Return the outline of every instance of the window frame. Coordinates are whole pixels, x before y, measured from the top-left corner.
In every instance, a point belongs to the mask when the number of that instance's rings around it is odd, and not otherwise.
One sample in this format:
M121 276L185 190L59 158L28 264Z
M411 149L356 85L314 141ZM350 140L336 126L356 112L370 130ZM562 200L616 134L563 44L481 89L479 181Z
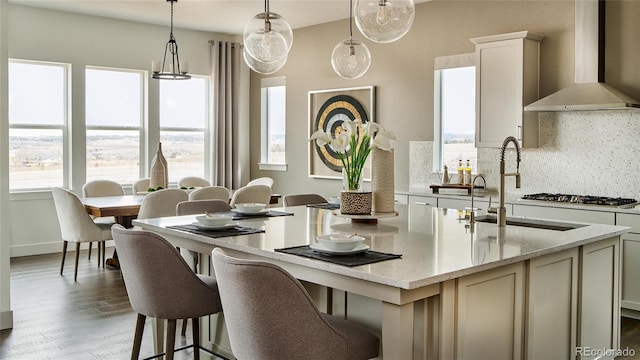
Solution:
M204 155L203 162L204 178L210 180L212 152L213 147L212 140L213 142L212 131L212 116L213 112L212 107L212 77L209 75L202 75L190 74L192 78L201 79L205 80L205 92L204 96L205 102L205 123L203 128L183 127L162 127L161 120L161 110L158 106L158 141L162 143L162 132L168 132L203 133L204 142ZM150 152L150 157L154 156L155 152ZM168 183L175 185L177 181ZM160 92L160 87L158 90L158 95ZM151 158L147 161L151 162Z
M64 72L63 79L63 106L64 110L63 123L59 125L44 124L40 125L32 124L12 124L10 118L7 120L9 133L11 129L34 130L62 130L62 187L69 188L70 181L71 157L70 131L71 117L71 86L72 64L57 62L9 58L8 63L15 63L35 65L55 66L62 68ZM10 187L11 181L9 178L9 190L10 194L27 193L31 192L50 191L51 187L13 189ZM11 177L10 170L8 176ZM7 142L7 151L9 146Z
M85 145L87 141L87 133L89 130L120 131L128 131L137 130L139 135L138 164L139 162L138 174L138 178L145 178L145 173L144 166L146 162L144 160L145 152L145 145L147 142L147 131L146 127L147 121L147 101L149 94L147 78L148 78L148 72L143 70L119 68L100 66L86 65L84 74L85 76L85 114L86 116L86 71L89 69L96 70L135 73L140 75L140 87L141 91L140 100L140 126L87 125L85 116ZM85 157L85 178L88 169L87 165L86 154ZM123 186L132 185L135 180L130 183L122 183Z
M466 67L477 67L475 57L475 53L467 53L463 54L453 55L448 56L436 57L434 63L434 131L433 154L433 173L440 173L443 168L443 136L442 131L443 127L442 122L442 95L441 91L442 85L442 70ZM450 169L450 173L455 169Z
M288 166L286 160L286 129L285 132L285 163L273 163L269 161L269 145L270 129L268 89L272 87L279 87L283 86L285 89L285 124L286 122L286 76L279 76L277 77L265 78L261 79L261 91L260 95L261 101L261 126L260 157L260 161L258 164L260 170L281 171L287 171Z

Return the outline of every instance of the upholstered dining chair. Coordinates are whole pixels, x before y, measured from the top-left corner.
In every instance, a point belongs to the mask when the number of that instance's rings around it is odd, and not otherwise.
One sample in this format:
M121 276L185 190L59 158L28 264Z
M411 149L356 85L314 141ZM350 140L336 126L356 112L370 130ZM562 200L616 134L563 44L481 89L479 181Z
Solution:
M265 185L271 187L269 188L273 188L274 182L273 178L267 177L261 177L252 180L248 182L246 186Z
M110 180L94 180L84 184L82 188L83 197L93 197L116 196L120 196L124 195L124 190L120 183ZM99 218L93 218L94 222L103 224L112 225L117 222L114 217L101 217ZM88 247L88 259L91 259L92 246L92 242L89 242ZM98 248L99 253L105 249L102 249ZM103 248L106 243L102 242Z
M235 357L239 359L303 359L307 360L368 359L378 356L380 344L379 338L357 323L320 312L300 282L279 266L266 262L234 258L226 255L219 247L212 250L212 259L218 285L231 347Z
M128 230L119 225L114 225L112 229L113 236L119 255L121 269L130 302L134 310L138 313L131 358L138 359L140 351L146 317L167 320L166 343L166 359L171 360L174 356L176 319L192 319L193 343L194 359L199 359L199 350L211 351L200 346L199 317L218 313L222 310L216 280L212 277L195 274L173 246L161 236L151 232L139 230Z
M313 204L318 204L327 203L326 199L320 195L316 194L296 194L294 195L285 195L283 201L285 206L293 206Z
M271 197L271 187L264 185L256 185L252 186L247 186L237 189L233 194L231 199L230 204L233 208L236 204L243 203L258 203L269 204Z
M178 189L162 189L150 193L143 198L137 218L142 219L154 218L172 216L176 216L176 207L179 202L186 201L188 200L188 196L185 191Z
M205 179L200 177L192 176L187 176L189 177L184 177L179 180L178 182L178 186L179 188L184 187L206 187L211 185L208 180Z
M223 200L226 202L228 202L230 198L230 191L226 187L220 186L208 186L202 188L196 189L189 193L189 200L209 200L214 199Z
M149 189L150 185L150 178L143 178L136 181L132 184L132 194L135 195L139 193L143 193L147 191Z
M98 267L105 262L104 250L101 257L101 249L104 249L104 242L111 239L111 234L110 229L113 223L95 223L91 218L79 198L73 192L60 188L53 188L52 192L56 211L61 231L61 236L63 240L63 247L60 274L63 275L64 264L66 255L67 247L69 241L76 243L75 254L74 281L77 281L78 260L80 248L80 244L84 242L98 242Z

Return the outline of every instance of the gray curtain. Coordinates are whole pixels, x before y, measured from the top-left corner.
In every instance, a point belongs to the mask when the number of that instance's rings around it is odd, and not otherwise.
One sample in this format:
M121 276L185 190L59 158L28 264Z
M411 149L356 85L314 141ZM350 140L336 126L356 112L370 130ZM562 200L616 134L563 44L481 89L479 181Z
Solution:
M248 135L248 129L243 129L243 112L242 108L244 102L242 98L243 91L242 86L244 82L241 68L243 64L241 44L222 41L210 41L211 49L213 88L213 111L214 115L212 157L213 169L213 184L226 187L230 189L236 189L242 186L244 168L242 154L246 152L243 148L245 144L244 137Z

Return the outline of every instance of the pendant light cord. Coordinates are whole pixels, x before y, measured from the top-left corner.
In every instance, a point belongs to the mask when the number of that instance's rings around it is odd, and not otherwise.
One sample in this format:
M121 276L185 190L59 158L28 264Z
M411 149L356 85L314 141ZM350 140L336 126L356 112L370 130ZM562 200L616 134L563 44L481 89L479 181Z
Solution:
M352 0L350 0L350 21L349 25L350 31L350 40L352 40L352 30L353 14L353 7Z
M170 31L170 37L173 38L173 22L174 6L174 2L176 1L170 0L171 4L171 14Z

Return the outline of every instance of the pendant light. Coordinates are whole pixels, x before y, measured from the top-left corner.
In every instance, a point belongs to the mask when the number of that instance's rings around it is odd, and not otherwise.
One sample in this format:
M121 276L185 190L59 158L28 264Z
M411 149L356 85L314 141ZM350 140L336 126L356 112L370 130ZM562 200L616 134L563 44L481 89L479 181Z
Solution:
M247 49L243 49L243 55L245 63L254 71L266 75L271 74L281 69L287 60L287 55L279 61L273 62L268 63L259 61L250 56L246 50Z
M192 77L186 73L188 72L186 62L180 62L178 51L178 45L173 34L173 5L178 0L166 0L171 3L171 27L169 40L166 45L163 59L161 67L159 67L159 63L155 61L152 62L152 78L156 79L173 80L182 80L189 79ZM166 58L169 53L169 59Z
M334 48L331 59L332 66L335 72L341 77L347 79L353 79L358 78L365 74L369 68L371 63L371 57L370 52L365 44L352 38L352 27L353 11L352 0L350 0L349 34L349 38L338 43Z
M244 51L252 58L259 62L269 64L282 62L282 66L290 50L292 45L293 35L290 25L277 13L270 12L269 7L269 0L265 0L265 11L254 16L244 27L243 35Z
M414 0L356 0L356 13L355 17L357 26L364 36L372 41L382 43L387 43L395 41L399 39L407 33L411 27L414 19L415 11Z

